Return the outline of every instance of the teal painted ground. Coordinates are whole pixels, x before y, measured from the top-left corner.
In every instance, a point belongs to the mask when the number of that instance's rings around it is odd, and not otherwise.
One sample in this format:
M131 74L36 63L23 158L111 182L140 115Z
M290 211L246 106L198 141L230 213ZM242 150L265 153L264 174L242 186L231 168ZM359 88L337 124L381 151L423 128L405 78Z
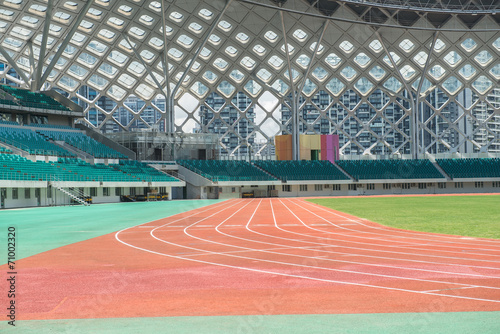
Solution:
M88 333L111 334L147 333L204 334L219 334L223 333L248 334L280 333L285 334L314 334L318 333L332 334L336 333L349 334L430 334L455 334L468 333L495 334L500 333L500 312L460 312L456 313L411 313L389 314L358 314L336 315L282 315L270 316L266 315L246 316L196 317L142 318L127 318L66 320L18 321L14 329L5 322L0 324L0 332L30 334L59 333L81 334Z
M6 247L7 229L11 226L16 227L16 259L20 259L59 247L107 234L129 227L145 223L219 202L222 200L182 200L178 201L150 202L121 203L92 205L87 207L83 206L68 206L36 208L13 210L0 210L0 244L3 249L0 252L0 264L7 264Z

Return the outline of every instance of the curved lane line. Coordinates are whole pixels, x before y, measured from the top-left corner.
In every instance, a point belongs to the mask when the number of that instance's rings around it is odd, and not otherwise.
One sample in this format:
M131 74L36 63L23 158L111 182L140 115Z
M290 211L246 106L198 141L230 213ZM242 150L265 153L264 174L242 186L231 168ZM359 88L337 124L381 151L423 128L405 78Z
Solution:
M206 261L183 257L154 251L140 247L135 246L125 242L119 238L119 234L124 230L115 233L115 238L120 242L128 246L148 252L160 255L196 262L241 269L258 272L268 273L285 276L328 282L351 285L370 287L388 290L400 291L447 297L471 300L487 301L489 302L500 303L500 300L495 300L471 297L463 296L457 296L421 291L411 290L399 288L391 288L368 284L359 283L317 278L300 275L287 274L279 272L231 265L224 264L216 262ZM168 224L164 224L153 229L149 234L159 241L184 248L205 252L207 251L166 241L158 238L154 235L154 231L159 229ZM264 261L260 259L230 255L218 252L209 252L208 253L219 255L255 260ZM214 214L186 227L186 229L216 214ZM304 266L302 267L314 268L314 267L302 265L283 263L283 264L287 265ZM282 262L268 260L263 262L281 263ZM469 285L457 283L450 283L457 285L464 285L470 287L473 285ZM242 209L243 207L226 219L226 221ZM438 281L435 283L444 284ZM226 210L224 209L219 212Z

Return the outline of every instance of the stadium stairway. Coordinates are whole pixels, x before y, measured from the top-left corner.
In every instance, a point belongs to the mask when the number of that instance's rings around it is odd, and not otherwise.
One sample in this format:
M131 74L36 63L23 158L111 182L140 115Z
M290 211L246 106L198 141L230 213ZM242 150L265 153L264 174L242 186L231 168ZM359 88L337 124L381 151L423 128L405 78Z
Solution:
M355 178L349 174L335 162L334 160L333 165L347 177L352 181L355 181Z
M84 200L85 196L81 194L77 194L58 186L53 186L53 188L54 188L65 194L72 199L77 202L85 206L89 206L90 204Z
M276 179L280 179L278 177L270 173L255 163L255 161L251 161L253 162L250 162L253 166L260 170L269 176Z
M58 141L48 140L51 142L74 154L79 158L84 160L89 159L93 159L94 157L88 153L73 146L63 141Z
M179 179L183 181L187 181L186 180L185 176L177 171L173 170L169 170L165 169L163 165L152 163L146 163L149 167L153 168L169 176L171 176L177 179Z
M27 153L21 149L13 145L11 145L7 143L2 142L1 145L1 146L6 148L10 150L13 154L22 156L24 152L25 156Z
M440 165L436 162L432 162L432 163L437 170L449 181L453 180L452 179L452 177L447 174Z

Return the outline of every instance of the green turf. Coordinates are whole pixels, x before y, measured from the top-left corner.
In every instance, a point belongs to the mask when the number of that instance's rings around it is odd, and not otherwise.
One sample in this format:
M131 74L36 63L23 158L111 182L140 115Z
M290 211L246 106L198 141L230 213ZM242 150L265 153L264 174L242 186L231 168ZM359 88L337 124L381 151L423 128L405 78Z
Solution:
M415 197L367 197L310 199L309 201L382 224L388 226L409 230L421 231L474 237L495 238L500 239L500 195L495 195L479 196L437 196Z
M59 247L117 231L126 228L191 210L221 201L219 200L182 200L178 201L148 202L105 204L87 206L71 206L49 207L13 210L0 210L0 245L7 245L7 230L10 225L16 228L16 259L20 259ZM1 256L0 265L7 262L6 256ZM0 255L4 255L7 249L1 249Z
M9 328L6 322L0 324L5 333L17 333L34 334L57 333L79 334L90 333L110 334L155 333L169 333L182 334L186 333L215 334L237 333L246 334L278 333L283 334L332 334L336 333L351 334L398 334L402 333L411 334L451 334L470 333L495 334L500 332L500 312L474 312L440 313L361 314L329 315L263 315L241 316L198 317L138 318L86 319L31 321L17 321L17 328Z

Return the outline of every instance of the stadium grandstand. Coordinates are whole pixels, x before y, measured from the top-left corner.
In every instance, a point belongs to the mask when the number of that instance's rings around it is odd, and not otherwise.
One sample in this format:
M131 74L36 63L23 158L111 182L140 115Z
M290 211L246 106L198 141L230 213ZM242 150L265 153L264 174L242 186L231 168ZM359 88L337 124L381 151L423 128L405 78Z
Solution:
M69 2L62 1L0 0L0 208L99 203L157 199L316 196L500 192L500 18L498 1L395 1L287 0L166 1L101 0ZM276 136L291 135L287 159L278 159Z

